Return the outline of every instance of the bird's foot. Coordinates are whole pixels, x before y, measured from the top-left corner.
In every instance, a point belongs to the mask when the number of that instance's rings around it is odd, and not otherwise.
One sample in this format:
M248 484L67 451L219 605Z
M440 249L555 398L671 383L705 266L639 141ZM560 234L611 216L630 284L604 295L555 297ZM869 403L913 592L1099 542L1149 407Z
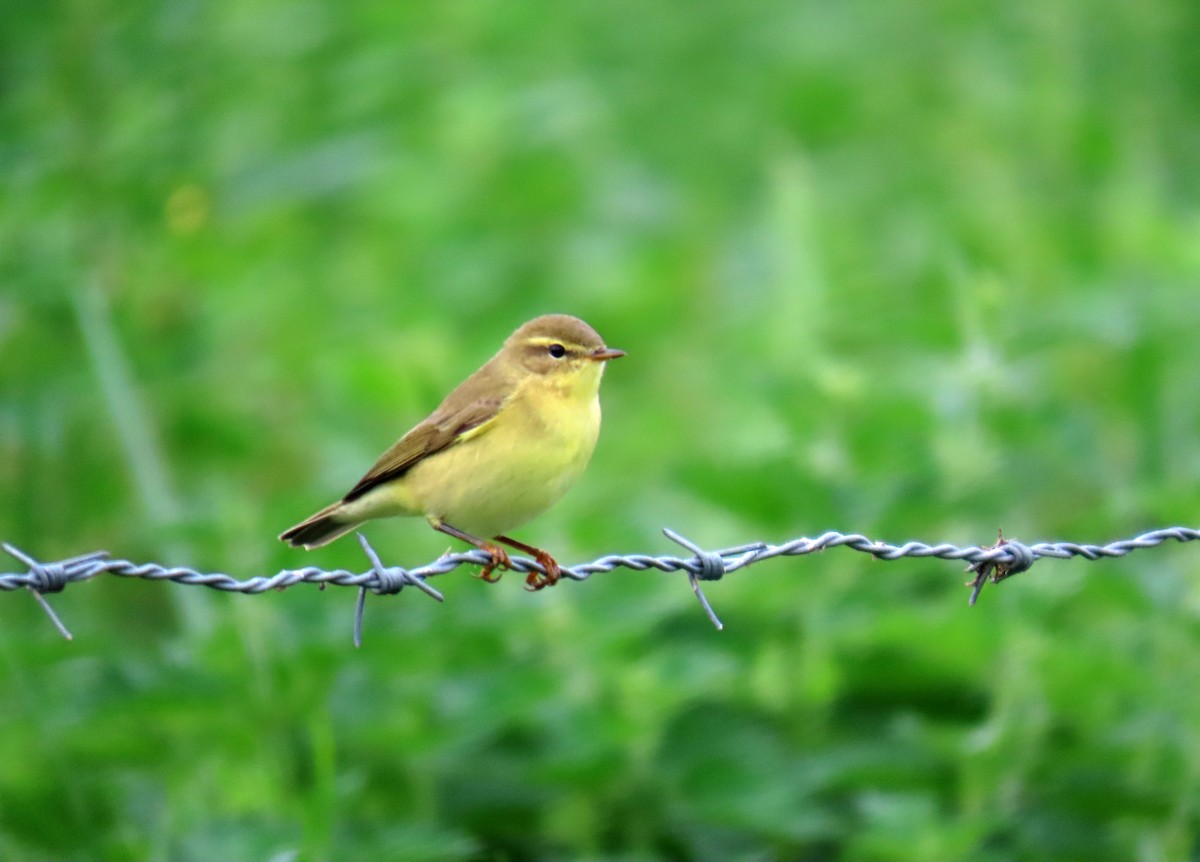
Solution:
M506 569L511 568L511 560L505 549L490 543L485 543L481 548L491 556L491 561L480 569L476 576L487 583L494 583L499 581L503 572L494 573L496 569Z
M546 587L555 585L561 577L561 568L548 552L538 549L534 551L535 560L545 569L545 573L534 570L527 574L525 588L530 591L538 591Z

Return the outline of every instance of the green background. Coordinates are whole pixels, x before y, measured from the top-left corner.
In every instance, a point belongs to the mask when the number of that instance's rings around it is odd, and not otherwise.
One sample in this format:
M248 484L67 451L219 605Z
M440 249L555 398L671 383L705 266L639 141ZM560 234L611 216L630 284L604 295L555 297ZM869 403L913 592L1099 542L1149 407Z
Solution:
M0 537L48 561L91 550L249 577L304 565L364 568L353 539L310 554L285 548L274 535L337 495L525 319L551 310L579 314L628 355L604 379L605 428L590 470L563 503L517 533L572 564L614 552L672 553L659 528L669 525L709 548L842 530L885 540L990 544L998 526L1020 540L1106 541L1196 519L1200 473L1200 7L1188 0L923 2L412 2L371 4L77 0L41 4L6 1L0 20ZM1167 860L1200 858L1200 566L1196 547L1169 545L1114 562L1045 561L967 606L961 565L928 559L883 563L846 550L759 564L707 588L727 630L713 630L680 575L623 570L529 595L512 574L490 588L461 571L437 580L444 606L415 593L368 600L364 648L352 649L353 590L304 586L251 598L146 581L99 579L49 597L76 637L66 643L23 591L0 597L0 860L520 860ZM391 521L366 530L388 563L422 565L449 546L418 521Z

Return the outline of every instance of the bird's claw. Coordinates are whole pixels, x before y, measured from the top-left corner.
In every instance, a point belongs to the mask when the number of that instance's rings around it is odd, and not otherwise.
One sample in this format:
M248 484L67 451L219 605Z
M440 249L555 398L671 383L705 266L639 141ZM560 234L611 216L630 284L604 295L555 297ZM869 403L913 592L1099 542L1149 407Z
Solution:
M545 568L545 573L534 570L527 573L525 590L538 591L546 587L555 585L561 577L561 568L557 563L547 552L539 550L534 554L536 561Z
M493 574L496 569L511 569L511 559L505 550L496 545L488 544L483 549L491 555L491 561L482 568L476 576L487 583L497 583L502 576L503 572Z

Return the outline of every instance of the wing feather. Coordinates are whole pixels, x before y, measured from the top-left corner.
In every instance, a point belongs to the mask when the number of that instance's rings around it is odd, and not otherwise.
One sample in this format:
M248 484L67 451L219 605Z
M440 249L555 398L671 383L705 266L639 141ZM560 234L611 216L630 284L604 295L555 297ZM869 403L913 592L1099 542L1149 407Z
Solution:
M512 389L504 385L502 394L484 395L478 372L457 388L429 417L406 434L381 456L375 464L342 499L347 502L357 499L375 487L402 476L421 460L456 444L468 434L472 437L485 432L488 425L495 419Z

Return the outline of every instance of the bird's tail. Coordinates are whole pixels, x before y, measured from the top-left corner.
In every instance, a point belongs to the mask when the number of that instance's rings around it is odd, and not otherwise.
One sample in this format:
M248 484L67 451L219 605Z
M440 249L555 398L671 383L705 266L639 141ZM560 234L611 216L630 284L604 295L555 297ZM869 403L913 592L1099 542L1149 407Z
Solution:
M337 501L282 533L278 538L294 547L301 547L309 550L320 547L333 541L361 524L363 520L350 518L345 512L343 501Z

